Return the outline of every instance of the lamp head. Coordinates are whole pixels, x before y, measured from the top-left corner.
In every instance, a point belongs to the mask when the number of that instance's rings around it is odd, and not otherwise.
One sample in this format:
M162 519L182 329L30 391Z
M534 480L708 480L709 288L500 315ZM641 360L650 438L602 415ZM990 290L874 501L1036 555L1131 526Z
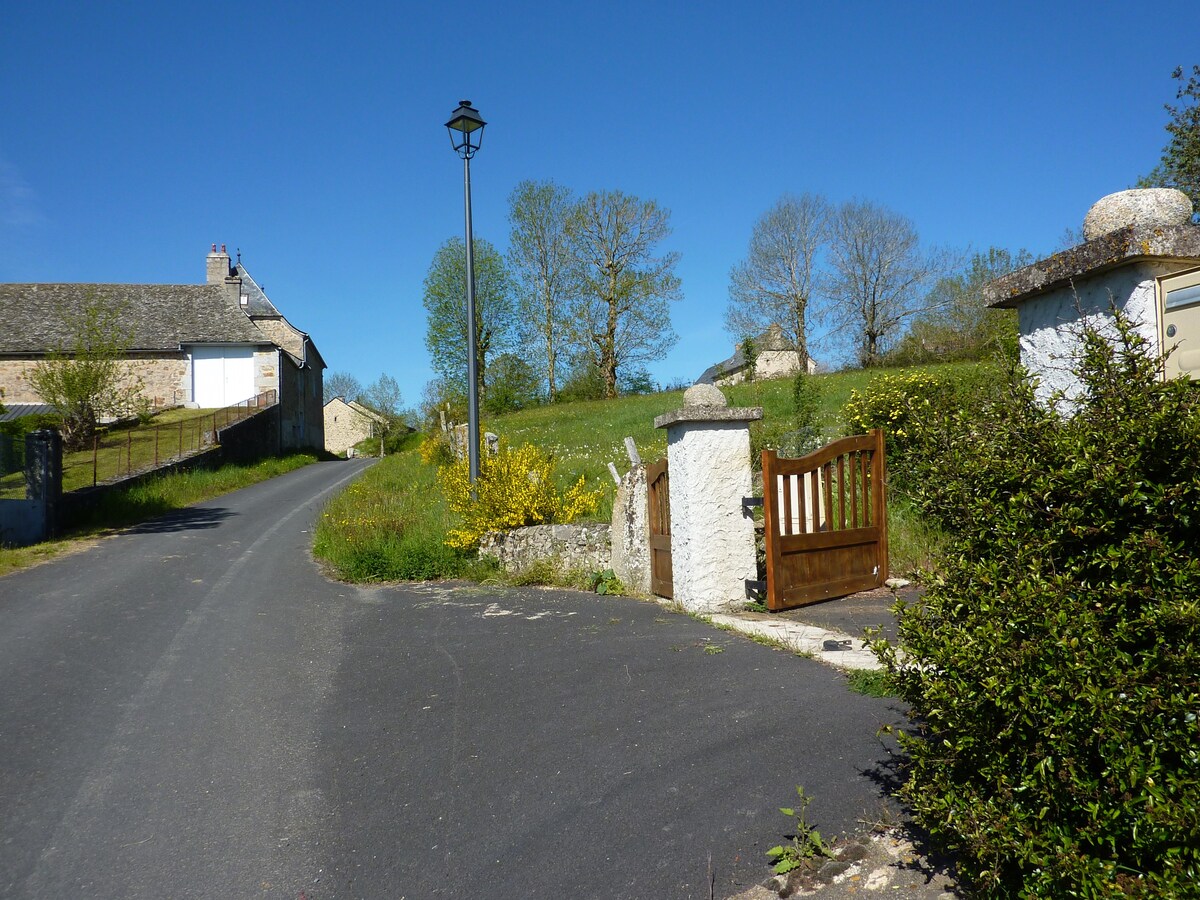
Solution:
M486 123L480 116L477 110L472 107L469 100L462 100L446 124L454 150L465 159L471 159L479 148Z

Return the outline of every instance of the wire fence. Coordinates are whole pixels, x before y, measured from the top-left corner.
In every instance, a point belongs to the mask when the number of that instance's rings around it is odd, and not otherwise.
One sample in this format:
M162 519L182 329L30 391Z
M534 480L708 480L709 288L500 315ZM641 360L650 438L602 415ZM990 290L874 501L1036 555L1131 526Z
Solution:
M65 455L63 469L63 489L68 490L122 480L192 456L216 446L218 432L277 403L276 390L270 390L248 400L198 416L160 425L137 427L95 436L91 450Z

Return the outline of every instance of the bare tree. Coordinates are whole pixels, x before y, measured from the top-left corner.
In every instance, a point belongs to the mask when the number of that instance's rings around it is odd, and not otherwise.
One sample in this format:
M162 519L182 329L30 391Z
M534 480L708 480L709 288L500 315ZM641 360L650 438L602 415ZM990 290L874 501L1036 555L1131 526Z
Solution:
M787 338L794 343L804 366L808 359L807 340L808 307L813 294L816 258L825 242L829 207L823 196L807 193L799 196L784 195L754 224L746 258L731 270L726 326L735 338L754 336L777 322Z
M323 380L323 399L326 404L336 397L340 397L346 401L357 400L363 393L363 387L360 381L352 374L341 371L336 371L325 376Z
M581 266L582 293L570 319L574 346L592 360L603 378L605 398L617 396L618 369L664 357L675 336L670 324L669 302L681 297L680 282L674 271L680 256L675 252L657 255L658 244L671 234L669 211L652 200L643 200L619 191L591 192L576 205L571 220L573 250Z
M547 378L549 402L555 402L557 394L557 373L561 336L564 332L565 307L569 299L577 295L578 269L571 251L569 228L571 220L572 202L570 190L551 181L538 182L527 180L519 183L509 197L510 244L508 254L511 272L520 287L517 303L526 344L535 345Z
M859 363L865 367L877 365L889 344L897 338L907 320L922 309L927 283L948 265L944 253L922 250L914 224L904 216L872 202L857 200L848 202L837 208L830 217L829 274L823 287L827 302L824 312L836 335L855 346Z

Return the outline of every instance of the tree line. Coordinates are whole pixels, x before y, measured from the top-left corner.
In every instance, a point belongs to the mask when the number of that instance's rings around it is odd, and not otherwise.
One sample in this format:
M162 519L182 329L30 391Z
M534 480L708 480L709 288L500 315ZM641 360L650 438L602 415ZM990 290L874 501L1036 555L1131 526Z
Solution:
M501 412L544 399L615 397L624 389L649 387L644 364L664 356L674 339L669 304L682 296L675 269L680 255L660 248L671 233L670 212L656 202L618 191L592 191L581 197L555 182L525 180L509 195L509 251L503 257L487 239L474 239L477 365L482 405L489 412ZM426 404L459 401L466 391L465 241L452 237L437 250L424 282L423 302L427 312L426 345L437 377L427 390Z
M544 400L613 397L622 392L653 389L645 364L663 357L675 338L670 321L670 302L680 299L679 254L660 249L671 233L670 212L656 202L616 191L592 191L581 197L551 180L525 180L509 195L509 250L503 256L486 240L476 239L477 362L483 407L494 414ZM865 198L834 205L816 193L784 194L753 224L745 256L730 270L726 327L736 342L751 341L776 323L805 360L816 333L828 351L863 367L979 357L998 350L1015 353L1017 331L1014 314L985 307L981 290L988 282L1034 261L1029 250L992 247L980 252L956 252L923 244L913 222L902 214ZM425 280L423 299L427 312L426 342L437 378L426 389L425 406L457 405L466 392L465 246L455 237L438 248ZM1138 183L1180 187L1200 206L1200 69L1194 65L1189 79L1177 68L1179 105L1167 105L1169 140L1159 165Z

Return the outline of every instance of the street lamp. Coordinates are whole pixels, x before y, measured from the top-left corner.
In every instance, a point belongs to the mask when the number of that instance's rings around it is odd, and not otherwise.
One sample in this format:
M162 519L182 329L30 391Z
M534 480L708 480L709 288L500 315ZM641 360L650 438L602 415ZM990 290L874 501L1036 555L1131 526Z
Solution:
M466 278L468 354L468 444L469 478L472 485L478 479L480 470L479 452L480 448L478 399L478 373L475 301L475 286L470 175L470 161L480 146L485 123L467 99L462 101L446 124L453 148L464 161L465 226L466 238Z

